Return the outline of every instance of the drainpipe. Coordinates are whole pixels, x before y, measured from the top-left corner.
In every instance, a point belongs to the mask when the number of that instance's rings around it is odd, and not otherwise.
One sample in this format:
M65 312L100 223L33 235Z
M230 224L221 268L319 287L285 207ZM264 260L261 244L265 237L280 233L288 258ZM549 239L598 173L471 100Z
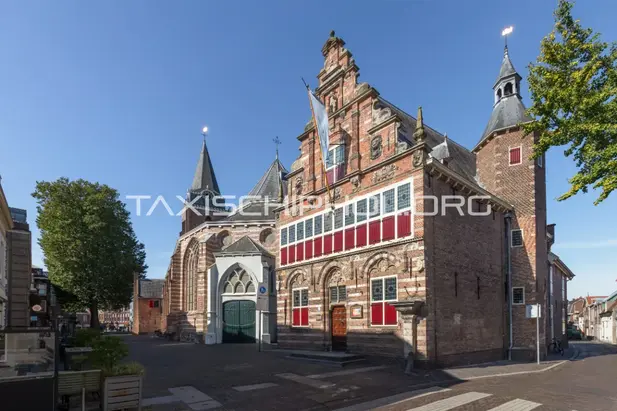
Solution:
M509 211L505 215L505 240L507 279L507 291L508 311L509 333L509 337L508 360L512 360L513 336L512 307L511 283L512 281L512 267L510 243L511 224L512 215Z

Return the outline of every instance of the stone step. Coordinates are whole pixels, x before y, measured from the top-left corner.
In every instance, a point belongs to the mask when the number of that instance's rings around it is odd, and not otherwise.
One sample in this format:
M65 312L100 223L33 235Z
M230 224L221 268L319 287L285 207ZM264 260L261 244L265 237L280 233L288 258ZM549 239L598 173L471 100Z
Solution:
M341 367L344 367L348 365L366 361L365 357L361 355L348 353L332 352L322 351L324 352L314 351L295 351L289 354L287 358L300 360L314 362Z

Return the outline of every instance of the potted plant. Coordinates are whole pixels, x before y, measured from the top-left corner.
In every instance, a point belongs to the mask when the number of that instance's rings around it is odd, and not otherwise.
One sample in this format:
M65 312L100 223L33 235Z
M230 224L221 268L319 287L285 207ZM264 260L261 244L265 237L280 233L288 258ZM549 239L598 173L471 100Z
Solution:
M141 409L141 402L143 387L143 379L144 369L142 365L138 363L120 363L128 354L128 347L121 338L108 336L97 339L93 343L92 362L94 366L100 368L103 372L103 411L109 411L130 408Z

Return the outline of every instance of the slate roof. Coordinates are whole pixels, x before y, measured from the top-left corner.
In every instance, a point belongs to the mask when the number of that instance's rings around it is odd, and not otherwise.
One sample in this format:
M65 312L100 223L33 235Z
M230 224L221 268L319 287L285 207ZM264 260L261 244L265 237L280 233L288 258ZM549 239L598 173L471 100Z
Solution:
M258 182L253 189L249 192L248 196L257 196L263 198L267 197L274 201L285 198L287 186L284 182L286 176L288 172L279 160L277 155L277 157L271 164L265 173Z
M214 255L244 254L265 255L272 256L272 254L259 245L254 240L247 236L243 236L243 237L228 246L219 252Z
M504 55L497 80L496 79L495 85L500 82L500 80L506 77L514 75L520 77L513 65L509 57L507 46L504 51Z
M164 285L165 281L161 279L143 279L139 281L139 298L163 298L163 293Z
M481 142L493 132L499 130L519 124L531 121L533 119L526 114L526 109L520 96L516 94L514 94L502 98L494 107L488 123L483 133Z
M214 171L207 147L205 139L204 139L198 162L196 168L191 188L192 191L198 191L209 190L217 194L220 194L220 190Z

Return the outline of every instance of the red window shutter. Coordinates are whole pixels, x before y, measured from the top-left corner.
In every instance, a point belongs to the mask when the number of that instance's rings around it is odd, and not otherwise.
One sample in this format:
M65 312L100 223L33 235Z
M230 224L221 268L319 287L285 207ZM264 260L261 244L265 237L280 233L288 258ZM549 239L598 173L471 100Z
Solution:
M295 245L294 247L293 245L289 247L289 251L288 260L290 264L293 264L295 261Z
M322 254L322 246L323 242L322 237L319 237L314 239L314 256L316 257L320 257Z
M397 313L395 307L386 302L385 304L384 302L385 310L385 325L397 325Z
M377 221L373 221L369 223L369 244L375 244L381 242L380 231L381 222L378 219Z
M287 264L287 247L285 247L281 249L281 265L283 265Z
M300 309L301 313L300 325L303 326L308 326L308 317L309 311L308 307L304 307Z
M510 164L512 165L521 163L521 148L520 147L516 148L510 149Z
M397 218L397 237L399 238L407 236L411 234L411 212L404 212L399 214Z
M345 250L350 250L354 248L355 246L355 230L354 228L350 228L345 230Z
M372 303L371 306L371 324L374 325L383 325L383 304L382 302L378 302L376 303Z
M296 245L296 261L302 261L304 258L304 243L300 243Z
M313 256L313 240L307 240L305 243L305 255L306 259L311 259Z
M356 246L359 247L365 246L367 243L367 226L368 225L365 224L358 226L356 228Z
M390 216L385 218L382 220L382 241L391 240L395 238L395 221L394 216Z
M332 235L330 234L328 234L323 237L324 245L324 255L328 255L332 253Z
M300 308L294 308L292 311L293 315L292 324L294 326L299 326L300 324Z
M149 300L149 307L152 308L153 308L154 304L153 300Z
M339 252L343 250L343 231L339 231L339 232L334 233L334 252Z

